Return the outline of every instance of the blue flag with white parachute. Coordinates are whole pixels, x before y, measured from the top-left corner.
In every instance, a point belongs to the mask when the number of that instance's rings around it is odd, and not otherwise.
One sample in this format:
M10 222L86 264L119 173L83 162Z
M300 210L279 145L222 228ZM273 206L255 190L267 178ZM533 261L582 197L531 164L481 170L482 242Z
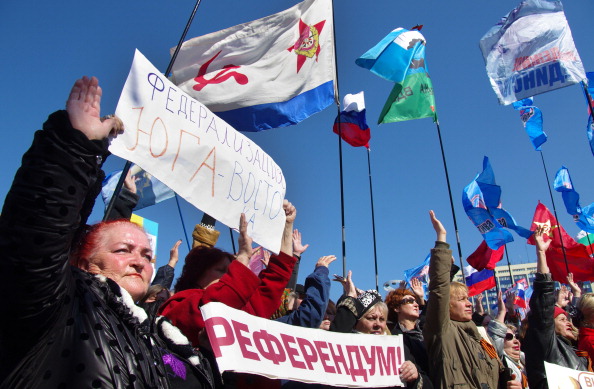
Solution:
M541 111L539 108L533 105L533 97L528 98L517 101L512 104L514 109L518 110L526 132L535 150L540 151L541 150L540 146L547 141L547 136L543 129L543 119Z
M467 215L482 235L489 248L496 250L503 245L513 241L511 233L505 230L501 224L493 217L487 208L483 194L476 180L479 176L478 174L473 181L469 185L464 188L462 197L463 207Z
M495 220L502 226L513 230L519 235L527 239L532 235L532 231L518 225L515 220L509 212L502 208L501 199L501 195L502 191L499 185L496 184L495 179L494 172L490 163L489 159L486 155L483 160L483 170L476 179L476 181L483 195L485 205Z
M418 72L428 72L424 59L425 49L425 39L419 31L415 30L409 30L402 28L397 28L391 32L372 48L365 53L354 62L359 66L362 67L383 78L400 84L408 75Z
M558 171L555 177L554 184L554 189L562 194L563 201L567 211L573 218L578 227L587 232L594 233L594 203L582 208L579 203L580 197L573 185L568 169L563 165Z

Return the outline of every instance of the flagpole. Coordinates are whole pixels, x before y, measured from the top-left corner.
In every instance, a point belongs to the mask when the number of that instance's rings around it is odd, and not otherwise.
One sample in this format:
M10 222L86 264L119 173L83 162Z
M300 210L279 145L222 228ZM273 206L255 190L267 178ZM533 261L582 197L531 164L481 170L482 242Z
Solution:
M564 248L563 236L560 229L560 223L558 217L554 200L552 192L550 185L549 177L544 158L542 150L540 150L540 154L547 183L547 187L549 191L550 197L552 203L554 215L558 225L559 229L559 233L561 245L567 273L569 273L569 269L568 264L565 247Z
M181 36L178 44L166 70L165 75L167 78L171 71L182 44L186 37L188 31L192 23L199 6L202 0L197 0L193 10L188 20L184 30ZM120 178L117 183L113 194L107 207L104 214L103 221L107 221L108 216L111 212L118 196L122 189L125 178L127 175L132 163L130 161L126 161L125 165L122 171ZM182 222L183 225L183 219Z
M231 240L233 251L233 253L237 253L236 249L233 235L232 230L232 228L229 228L229 229Z
M457 221L454 208L454 205L451 188L449 177L444 149L442 139L440 128L438 120L435 120L439 141L445 173L450 203L454 226L457 245L459 257L460 264L460 268L462 272L464 282L466 283L466 277L463 264L461 245L460 241L458 228Z
M589 109L589 115L591 118L594 113L594 109L592 105L592 97L589 92L588 89L588 85L586 85L586 83L582 81L581 83L587 102ZM594 253L593 252L592 248L590 247L592 244L589 234L586 230L586 236L588 241L590 254ZM592 121L594 124L594 118L593 116Z
M372 226L373 239L374 255L375 273L376 289L379 293L378 270L377 252L376 239L375 221L374 212L374 205L372 185L372 180L370 158L370 149L368 146L367 149L368 171L369 175L370 197L371 206Z
M339 166L340 183L341 215L342 241L343 277L346 277L347 273L346 266L346 249L345 226L344 194L343 171L342 137L342 131L340 119L340 106L338 78L338 67L336 43L336 35L334 11L334 1L332 0L332 20L334 47L335 75L335 102L337 106L338 128Z
M186 228L182 214L179 199L177 194L175 192L174 196L176 201L178 211L182 225L183 230L185 239L187 244L188 250L189 252L191 249L191 247Z
M507 246L508 245L504 244L504 250L506 257L509 273L510 274L511 284L513 287L514 281L513 274L511 269L511 265L509 259L508 253Z

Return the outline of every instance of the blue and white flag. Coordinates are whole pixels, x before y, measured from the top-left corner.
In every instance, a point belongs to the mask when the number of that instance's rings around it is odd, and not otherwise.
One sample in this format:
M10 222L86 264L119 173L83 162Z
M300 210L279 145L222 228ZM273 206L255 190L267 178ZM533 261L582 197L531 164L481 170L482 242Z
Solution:
M483 36L479 44L486 64L487 74L500 103L507 105L515 101L580 82L586 78L582 62L573 41L572 35L564 13L561 1L555 0L524 0L518 7L505 16Z
M568 213L573 216L574 221L579 228L590 233L594 233L594 203L582 208L579 203L580 197L573 185L568 169L563 165L558 171L555 177L554 184L554 189L559 192L561 192L565 207Z
M369 70L373 73L381 77L399 84L409 75L418 72L428 72L424 59L425 49L425 38L418 30L409 30L402 28L397 28L390 33L385 37L376 45L365 53L355 61L357 65Z
M135 179L136 189L136 193L140 198L133 210L138 210L155 204L173 197L176 193L149 173L142 169L137 165L133 164L130 169L131 175ZM107 175L103 181L101 193L103 201L107 205L112 197L116 186L123 171L119 170Z
M473 181L467 186L463 190L462 200L464 209L467 215L482 235L489 248L496 250L503 245L513 241L511 233L505 230L501 224L493 217L487 208L482 192L476 180L479 176L478 174Z
M483 170L476 179L477 184L482 193L484 201L488 211L501 226L514 230L519 235L527 239L532 235L532 231L529 230L518 225L513 217L509 212L502 208L501 197L502 190L500 186L496 184L495 179L494 172L490 163L489 159L486 155L483 160Z
M429 280L429 275L430 253L419 266L404 271L404 279L410 287L411 280L416 278L424 284L427 284Z
M513 103L514 109L518 110L526 132L535 150L540 151L541 150L540 146L547 141L547 136L543 130L543 117L540 109L533 105L533 97L523 99Z
M529 230L518 225L515 220L509 212L502 208L501 197L502 190L499 185L496 184L495 179L494 172L490 163L489 159L486 155L483 160L483 170L476 179L477 184L481 191L484 199L485 205L492 216L502 226L513 230L519 235L527 239L532 235L532 231Z
M330 0L306 0L289 9L260 19L189 40L183 43L173 68L172 81L184 91L203 104L238 131L258 131L295 124L320 111L335 102L335 68L332 4ZM200 121L201 112L192 112L192 106L187 106L184 113Z

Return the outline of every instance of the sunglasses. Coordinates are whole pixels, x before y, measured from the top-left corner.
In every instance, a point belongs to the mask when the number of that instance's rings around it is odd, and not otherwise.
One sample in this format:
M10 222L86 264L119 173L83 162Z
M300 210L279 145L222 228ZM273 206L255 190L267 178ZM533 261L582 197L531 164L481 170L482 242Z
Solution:
M519 340L519 338L517 334L506 333L505 338L506 341L512 341L515 337L515 339Z
M416 299L412 298L413 299L402 299L400 303L400 305L413 304L416 302Z

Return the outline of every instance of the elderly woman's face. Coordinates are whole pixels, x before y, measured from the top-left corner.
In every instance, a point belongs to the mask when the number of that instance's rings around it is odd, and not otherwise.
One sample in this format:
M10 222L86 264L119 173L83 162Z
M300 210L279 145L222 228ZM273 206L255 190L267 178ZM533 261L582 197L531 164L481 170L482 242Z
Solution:
M130 294L135 301L141 299L147 291L153 272L150 262L152 254L148 238L145 232L133 225L127 224L115 224L105 231L93 256L83 265L85 270L95 274L100 274L113 280Z
M504 339L503 349L505 353L515 360L520 360L520 352L521 344L519 340L517 339L517 335L510 329L508 329Z
M376 305L367 311L357 322L355 326L355 330L365 334L373 334L382 335L386 333L387 318L382 308Z

